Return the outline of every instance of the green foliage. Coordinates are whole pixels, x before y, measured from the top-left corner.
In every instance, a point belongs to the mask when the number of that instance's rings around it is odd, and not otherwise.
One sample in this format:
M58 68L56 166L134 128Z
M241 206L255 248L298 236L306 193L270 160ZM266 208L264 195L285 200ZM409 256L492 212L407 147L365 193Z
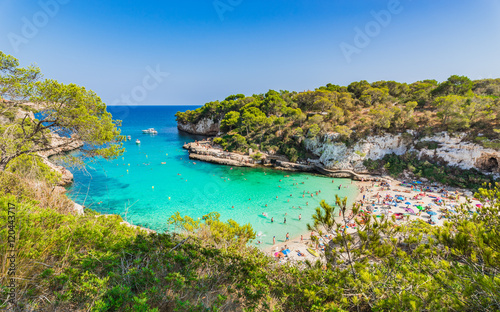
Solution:
M28 199L20 200L12 195L0 195L0 219L7 220L8 202L16 206L16 223L17 303L26 310L97 311L194 311L221 310L282 311L307 311L430 310L465 310L490 311L500 309L498 276L500 266L500 185L479 188L476 196L484 205L478 208L467 205L457 208L457 214L447 214L449 221L442 227L433 227L421 221L398 224L391 217L376 218L362 212L363 208L355 204L349 212L346 198L337 197L334 206L322 201L313 216L313 223L308 226L322 235L329 234L324 255L326 263L307 263L300 265L277 265L274 260L245 244L256 236L249 225L241 226L230 220L222 222L218 213L211 213L198 220L176 214L168 221L183 232L148 234L139 229L122 224L122 218L91 213L83 215L63 214L50 207L43 208ZM348 234L341 229L350 221L356 224L358 234ZM0 290L1 309L6 309L7 287ZM0 240L7 241L8 226L0 229ZM6 285L7 269L4 265L0 277L2 285ZM7 255L7 243L0 246L0 254ZM337 219L339 210L343 218ZM42 295L46 300L37 300Z
M31 155L21 155L10 162L6 168L6 171L31 179L36 180L41 180L50 184L57 184L62 176L59 173L53 170L44 163L39 156Z
M295 92L270 90L266 93L246 97L242 95L231 95L223 101L210 102L195 110L176 113L177 120L182 123L195 123L205 117L220 122L220 131L228 135L221 144L226 149L244 151L247 146L260 146L261 150L281 153L289 158L298 160L307 158L308 152L303 143L305 139L317 138L321 140L330 132L338 132L337 140L349 144L353 143L369 135L388 133L399 133L412 130L428 135L441 131L455 132L462 131L475 133L480 132L492 143L498 136L493 130L500 120L500 79L491 79L474 81L462 76L451 76L447 81L439 83L435 80L424 80L409 84L392 81L378 81L371 83L364 81L354 82L346 87L328 84L313 91ZM231 138L236 134L244 136L246 145L240 137Z
M482 137L476 137L474 140L475 142L480 144L484 147L487 148L491 148L496 150L500 150L500 141L498 140L489 140L488 138Z
M238 124L240 116L240 114L239 112L231 111L230 113L229 111L221 122L221 129L228 130L230 131L231 130Z
M433 94L438 95L448 95L452 94L461 95L465 95L469 93L472 89L475 83L468 78L469 77L463 76L453 75L448 78L448 80L440 84L439 84L437 88L433 90Z
M6 105L22 115L18 120L12 120L8 125L0 125L0 170L4 169L13 160L23 155L34 155L38 152L48 151L54 147L62 148L66 146L67 142L58 143L51 147L53 137L49 132L57 134L63 137L70 137L81 140L85 144L81 151L83 157L93 157L100 156L106 159L117 157L124 151L120 143L122 139L118 129L120 122L112 119L111 115L106 111L106 106L94 92L73 84L66 85L53 80L48 80L39 81L40 75L39 69L34 67L19 68L17 59L0 52L0 95L10 100ZM27 99L38 105L38 111L41 116L39 120L33 118L16 106L16 99Z
M256 152L258 153L255 153L251 155L252 159L255 159L253 160L258 161L262 159L263 154L259 153L261 152Z

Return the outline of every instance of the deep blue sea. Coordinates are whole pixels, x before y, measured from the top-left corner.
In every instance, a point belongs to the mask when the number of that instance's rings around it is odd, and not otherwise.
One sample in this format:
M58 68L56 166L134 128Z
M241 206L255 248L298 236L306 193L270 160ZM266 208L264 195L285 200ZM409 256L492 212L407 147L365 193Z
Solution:
M283 172L266 168L235 168L190 160L187 151L182 148L183 143L203 138L178 131L174 114L178 111L193 110L194 106L112 106L107 108L115 119L122 120L121 131L123 135L130 135L132 139L124 143L126 150L124 156L112 161L98 160L88 162L86 170L74 171L74 183L69 189L69 194L75 201L99 212L109 214L119 214L130 223L161 231L170 230L167 224L168 218L178 211L183 215L187 215L197 219L210 212L219 212L223 220L232 219L241 224L250 223L259 236L255 241L260 240L264 243L259 246L264 248L272 244L272 236L276 236L277 241L283 241L287 232L292 238L306 232L306 223L311 221L311 216L322 198L332 204L336 194L349 197L351 203L359 192L349 179L334 179L311 174ZM157 135L142 134L142 129L154 128L158 131ZM135 144L136 139L140 140L142 144ZM275 217L272 224L270 218Z

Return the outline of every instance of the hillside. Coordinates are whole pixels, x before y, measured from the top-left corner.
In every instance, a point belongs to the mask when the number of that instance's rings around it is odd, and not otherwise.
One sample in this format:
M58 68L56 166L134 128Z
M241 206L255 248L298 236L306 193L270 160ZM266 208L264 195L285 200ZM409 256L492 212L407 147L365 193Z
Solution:
M496 177L500 171L499 137L500 129L500 79L489 79L473 81L463 76L452 76L441 84L434 80L426 80L409 84L392 81L382 81L371 83L366 81L354 82L346 87L329 84L313 91L295 92L271 90L265 94L246 96L239 94L230 96L222 101L211 102L193 111L180 112L176 114L179 129L195 134L216 135L214 142L226 150L247 153L250 149L271 155L276 154L284 155L292 162L314 162L328 169L349 170L363 172L383 169L386 162L377 167L373 161L383 159L391 154L408 157L415 154L417 159L437 164L455 166L462 170L472 170L479 175L492 173Z

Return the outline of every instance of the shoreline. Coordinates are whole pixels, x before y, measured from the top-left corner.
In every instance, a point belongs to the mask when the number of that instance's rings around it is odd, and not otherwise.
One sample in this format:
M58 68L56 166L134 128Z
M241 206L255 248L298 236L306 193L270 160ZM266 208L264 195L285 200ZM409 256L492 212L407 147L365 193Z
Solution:
M286 247L291 251L287 258L279 259L279 263L294 262L298 262L307 260L314 262L317 260L324 261L324 257L322 255L322 250L316 249L315 242L311 238L311 233L308 229L303 232L298 234L298 235L290 237L290 241L277 240L276 244L265 248L259 249L263 254L275 258L275 253ZM351 205L359 201L362 197L360 190L362 186L361 184L368 184L371 182L365 182L352 180L352 185L357 189L357 194ZM321 256L316 257L307 250L309 248L314 250ZM335 221L341 220L341 216L335 215ZM298 256L297 250L299 251L305 256ZM315 231L314 235L319 235ZM303 240L300 239L302 234ZM335 213L338 212L337 208ZM348 205L348 211L350 209Z
M473 207L480 202L472 198L470 191L434 183L424 183L417 181L410 183L387 177L388 185L383 186L371 181L353 181L359 191L354 203L362 204L361 208L372 216L391 215L395 214L408 216L408 219L396 220L396 224L400 225L418 220L429 223L435 226L443 226L447 213L454 213L454 207L464 203L469 199ZM300 241L300 235L291 239L287 242L279 241L275 245L261 249L264 254L275 258L280 264L289 263L299 263L304 260L325 262L324 254L313 245L309 231L303 234L304 240ZM286 247L291 251L285 258L277 258L274 254ZM306 250L311 247L318 252L319 257L314 256ZM345 233L352 234L357 232L356 227L350 228ZM322 237L321 240L326 244L329 240ZM393 198L402 198L395 204ZM296 251L299 251L306 256L299 256ZM340 217L335 215L335 220L339 221ZM336 233L326 233L330 235L336 235ZM347 214L348 216L350 207L348 207ZM352 218L348 222L354 222Z
M385 177L373 175L367 172L358 173L351 170L333 170L327 169L317 163L310 163L304 164L300 163L290 162L283 156L279 155L269 155L258 151L262 156L260 160L256 160L251 157L257 153L244 154L225 151L219 147L213 146L210 139L203 140L186 143L183 146L184 149L188 150L189 158L208 162L223 165L239 167L258 167L271 168L284 171L301 172L307 172L314 173L334 178L347 178L356 181L376 181L383 180Z

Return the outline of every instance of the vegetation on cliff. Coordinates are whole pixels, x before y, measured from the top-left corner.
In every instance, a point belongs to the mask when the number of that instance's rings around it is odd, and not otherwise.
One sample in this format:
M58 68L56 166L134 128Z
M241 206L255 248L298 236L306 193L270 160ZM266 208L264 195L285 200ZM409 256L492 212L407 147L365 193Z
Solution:
M477 141L484 145L497 146L500 116L500 79L487 79L473 81L466 77L454 75L442 83L432 80L419 81L410 84L391 81L381 81L370 83L366 81L354 82L346 87L329 84L313 91L295 92L271 90L265 94L258 94L247 97L241 94L231 95L224 100L207 103L196 110L176 113L177 121L181 123L195 123L204 118L209 118L220 122L220 129L223 135L218 141L225 149L245 151L249 148L286 155L292 161L306 157L306 150L303 145L304 139L319 136L332 132L337 133L338 139L349 144L371 134L398 133L408 130L416 130L423 134L430 134L442 131L454 132L461 131L469 133L471 139L478 137Z

